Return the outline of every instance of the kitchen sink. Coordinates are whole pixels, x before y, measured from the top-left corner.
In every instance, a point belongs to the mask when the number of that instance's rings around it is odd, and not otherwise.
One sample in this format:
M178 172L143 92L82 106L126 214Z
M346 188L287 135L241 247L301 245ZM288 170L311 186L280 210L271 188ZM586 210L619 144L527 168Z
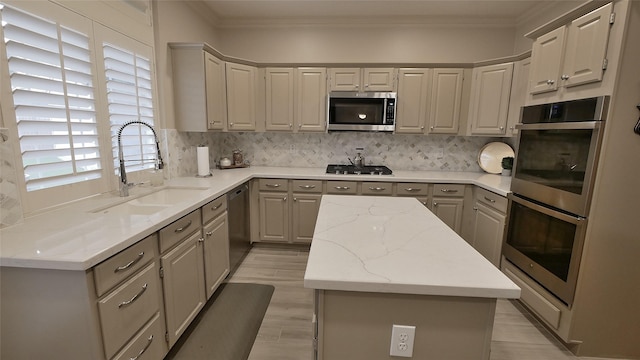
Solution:
M91 210L90 213L112 214L133 215L150 215L166 209L189 198L195 197L199 196L201 192L207 189L203 187L165 187L152 192L135 197L131 197L117 203L104 206Z

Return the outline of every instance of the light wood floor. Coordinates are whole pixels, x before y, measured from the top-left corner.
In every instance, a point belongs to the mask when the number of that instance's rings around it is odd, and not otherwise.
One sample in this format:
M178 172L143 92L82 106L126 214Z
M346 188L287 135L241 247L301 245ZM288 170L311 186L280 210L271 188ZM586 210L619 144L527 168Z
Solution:
M270 284L275 285L275 291L248 360L302 360L311 359L312 349L311 321L313 309L312 291L303 287L303 280L308 254L308 248L284 246L255 245L228 282L246 282ZM574 356L543 327L516 301L498 300L492 342L491 360L576 360L580 358Z

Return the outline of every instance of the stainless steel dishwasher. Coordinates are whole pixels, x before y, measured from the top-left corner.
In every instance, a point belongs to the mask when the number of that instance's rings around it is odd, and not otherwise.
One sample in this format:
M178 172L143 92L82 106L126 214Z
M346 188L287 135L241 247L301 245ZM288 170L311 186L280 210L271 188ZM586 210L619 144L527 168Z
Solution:
M228 192L228 212L229 242L230 272L233 273L251 248L249 225L249 198L248 185L245 183Z

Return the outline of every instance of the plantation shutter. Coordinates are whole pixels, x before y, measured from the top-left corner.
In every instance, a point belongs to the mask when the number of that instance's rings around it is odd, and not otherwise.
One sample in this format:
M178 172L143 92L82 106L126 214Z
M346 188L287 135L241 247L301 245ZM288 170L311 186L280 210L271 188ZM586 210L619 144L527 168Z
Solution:
M111 127L113 157L115 170L119 167L117 134L122 125L131 121L142 121L154 127L154 119L151 63L150 59L138 53L134 50L128 49L104 42L103 49L108 104ZM151 129L143 125L133 124L123 129L121 139L127 172L155 167L156 147L155 138Z
M9 72L27 191L31 191L100 178L101 169L97 122L89 36L64 25L23 12L0 3L0 14L7 55Z

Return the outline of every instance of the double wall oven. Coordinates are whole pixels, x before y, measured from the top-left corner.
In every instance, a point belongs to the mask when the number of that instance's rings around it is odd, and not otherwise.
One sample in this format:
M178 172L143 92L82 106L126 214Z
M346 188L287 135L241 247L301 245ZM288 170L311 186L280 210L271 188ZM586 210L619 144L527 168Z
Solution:
M523 107L513 173L503 254L507 260L516 266L568 305L572 304L579 270L602 135L610 97L597 97L565 102Z

